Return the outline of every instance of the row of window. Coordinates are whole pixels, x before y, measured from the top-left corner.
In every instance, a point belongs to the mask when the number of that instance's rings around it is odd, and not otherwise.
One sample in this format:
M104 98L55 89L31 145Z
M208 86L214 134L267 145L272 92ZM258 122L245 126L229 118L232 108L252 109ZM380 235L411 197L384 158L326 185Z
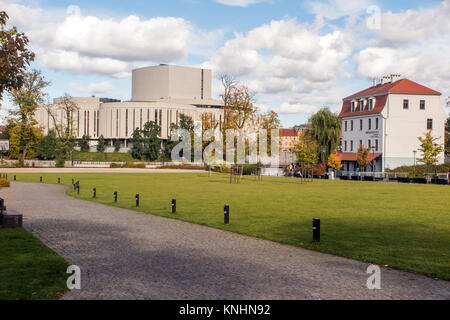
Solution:
M409 100L408 99L404 99L403 102L403 108L404 110L408 110L410 106ZM420 100L419 106L420 110L425 110L426 108L426 101L424 100Z
M374 130L378 130L379 128L379 118L375 118L375 121L371 121L374 119L370 118L369 118L367 122L368 122L367 127L368 130L372 130L373 124L374 122ZM354 129L354 120L349 120L351 121L346 121L344 123L344 130L347 131L348 131L348 126L349 122L350 122L350 131L353 131ZM359 129L361 132L364 128L363 119L360 119L359 122Z
M358 101L351 101L351 112L362 111L363 111L366 109L366 105L368 111L372 111L374 109L375 103L375 98L371 98L367 99L361 99Z
M344 141L343 151L357 151L357 147L355 150L354 141L352 140L350 141ZM373 146L372 144L372 140L369 139L368 142L367 147L371 149L373 151L379 151L379 143L378 139L375 139L374 142ZM359 140L359 146L363 146L364 147L363 141L361 140Z

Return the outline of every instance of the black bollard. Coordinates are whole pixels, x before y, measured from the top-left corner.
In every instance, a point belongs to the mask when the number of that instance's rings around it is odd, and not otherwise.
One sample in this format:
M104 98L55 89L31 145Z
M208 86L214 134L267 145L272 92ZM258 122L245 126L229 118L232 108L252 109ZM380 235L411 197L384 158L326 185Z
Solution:
M224 208L224 222L225 224L229 224L230 218L230 210L229 205L225 205Z
M136 194L135 198L136 200L136 207L139 207L139 203L140 199L139 194Z
M172 213L175 214L176 212L176 199L172 199Z
M117 203L118 193L116 190L114 193L114 202Z
M14 174L14 181L16 181L16 176Z
M42 183L43 179L42 180L42 175L40 178L40 182Z
M96 188L93 188L93 198L96 198L96 194L97 190Z
M320 219L315 219L317 218L313 219L313 240L317 242L320 242Z
M58 178L58 184L60 184L60 178Z
M77 184L77 193L80 194L80 186L78 181Z

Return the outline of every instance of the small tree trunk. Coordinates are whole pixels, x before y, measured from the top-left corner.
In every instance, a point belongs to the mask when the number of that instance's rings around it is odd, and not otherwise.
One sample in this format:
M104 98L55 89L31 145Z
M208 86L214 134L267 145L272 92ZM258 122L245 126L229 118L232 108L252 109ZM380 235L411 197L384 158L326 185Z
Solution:
M20 161L21 165L24 165L24 163L26 156L29 145L27 144L25 147L23 152L21 156L21 160Z

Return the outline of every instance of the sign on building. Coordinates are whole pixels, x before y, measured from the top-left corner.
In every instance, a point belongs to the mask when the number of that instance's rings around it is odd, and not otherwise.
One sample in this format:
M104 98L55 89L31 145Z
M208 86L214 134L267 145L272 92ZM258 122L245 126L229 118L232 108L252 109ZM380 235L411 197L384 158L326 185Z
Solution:
M0 140L0 151L9 151L10 146L9 141L10 140Z

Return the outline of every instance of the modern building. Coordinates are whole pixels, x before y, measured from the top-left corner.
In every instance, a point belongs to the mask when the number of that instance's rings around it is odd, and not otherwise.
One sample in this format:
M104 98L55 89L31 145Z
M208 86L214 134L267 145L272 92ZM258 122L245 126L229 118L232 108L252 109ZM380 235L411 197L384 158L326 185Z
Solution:
M132 96L131 101L122 102L118 100L92 97L88 98L71 98L78 108L73 116L74 122L74 132L77 139L81 139L85 135L90 136L94 145L100 136L104 137L108 146L112 147L116 140L120 140L124 152L128 148L133 132L136 128L142 129L146 122L153 121L160 125L161 129L160 138L165 139L170 135L170 124L179 124L180 116L182 114L192 117L195 123L202 125L202 119L206 118L213 122L221 122L223 117L223 102L211 99L212 74L211 70L170 65L161 65L132 70ZM55 122L48 112L48 107L53 110L57 110L56 122L63 121L65 116L61 106L62 98L56 98L53 105L39 107L35 117L46 133L55 127Z
M392 169L404 165L413 165L420 156L418 149L420 144L418 137L422 137L429 131L438 139L437 143L444 144L444 123L447 116L443 106L440 93L410 80L400 78L399 74L383 78L380 83L374 82L373 86L343 99L343 105L339 116L342 120L342 128L341 151L338 155L343 164L342 171L357 171L357 150L360 145L370 149L369 160L373 161L365 170L370 171L383 171L388 168ZM444 153L440 157L440 162L444 161Z

